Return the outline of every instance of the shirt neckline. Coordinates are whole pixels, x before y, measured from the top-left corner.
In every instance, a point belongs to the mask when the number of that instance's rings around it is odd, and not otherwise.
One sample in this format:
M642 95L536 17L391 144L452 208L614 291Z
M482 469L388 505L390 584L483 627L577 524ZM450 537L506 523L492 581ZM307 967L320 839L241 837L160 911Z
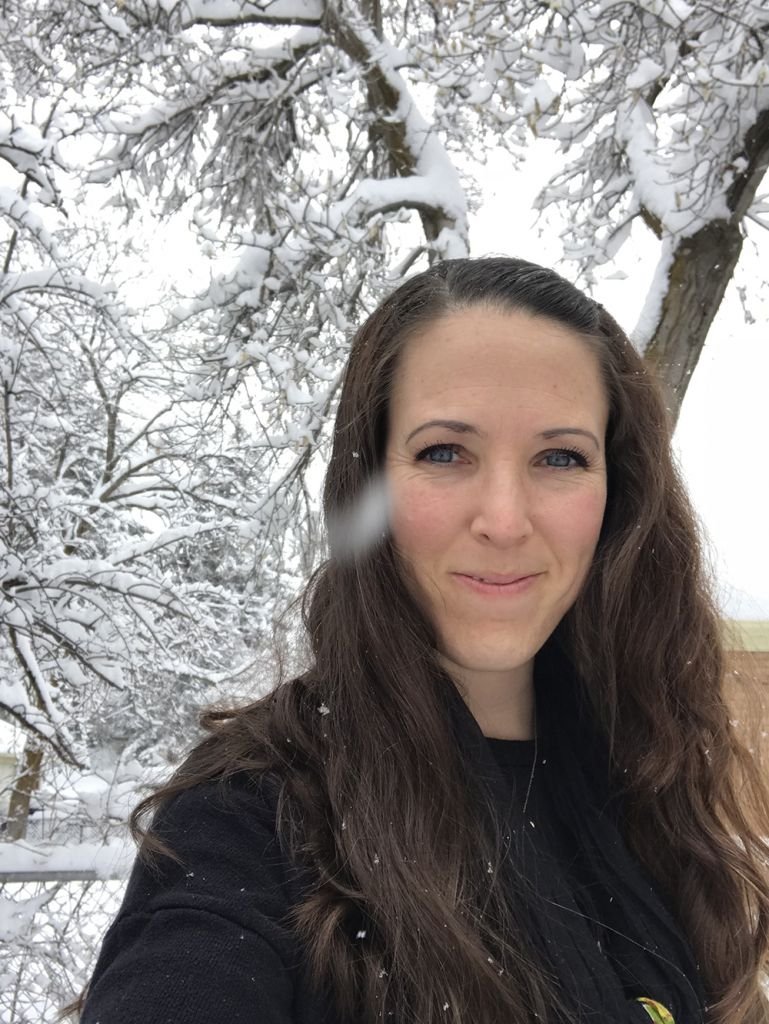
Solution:
M485 737L488 746L497 763L504 767L513 767L518 766L531 767L535 756L536 740L515 740Z

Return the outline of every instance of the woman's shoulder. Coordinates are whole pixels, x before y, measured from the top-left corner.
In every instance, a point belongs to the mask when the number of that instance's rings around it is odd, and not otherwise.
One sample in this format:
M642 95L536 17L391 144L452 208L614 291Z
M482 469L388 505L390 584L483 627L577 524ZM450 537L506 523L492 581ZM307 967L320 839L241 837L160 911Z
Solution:
M277 822L280 782L275 776L240 773L233 776L195 784L168 796L156 811L148 832L150 840L141 846L137 864L138 874L152 876L166 884L173 878L193 879L196 872L206 872L206 877L220 879L225 889L239 888L238 884L269 878L276 884L283 876L288 866L288 858L281 844ZM159 840L167 853L153 852L154 840Z
M147 833L151 840L140 846L113 931L129 932L135 923L178 918L179 914L227 923L233 929L265 935L283 953L287 953L289 936L278 924L299 895L298 876L281 846L276 825L277 787L270 778L233 777L193 785L168 797L155 814Z
M276 809L280 790L280 782L274 774L266 772L258 775L252 772L240 772L233 775L198 782L166 794L158 805L150 827L151 833L162 835L170 831L186 834L193 820L203 829L213 825L218 831L226 826L226 831L243 828L274 827Z
M244 776L192 785L167 797L156 813L148 833L168 850L152 854L147 842L135 863L120 912L105 937L85 1007L85 1023L108 1019L116 1024L165 1020L246 1022L256 1016L271 1024L286 1024L291 1018L293 984L301 974L302 952L287 917L301 894L301 881L281 847L276 826L276 808L279 787L272 778Z

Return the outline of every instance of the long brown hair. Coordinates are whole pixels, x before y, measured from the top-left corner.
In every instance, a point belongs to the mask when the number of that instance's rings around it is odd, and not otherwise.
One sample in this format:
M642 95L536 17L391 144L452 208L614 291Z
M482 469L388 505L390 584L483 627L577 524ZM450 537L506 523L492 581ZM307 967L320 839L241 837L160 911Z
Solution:
M477 306L550 318L576 331L598 355L611 408L607 434L608 497L599 545L584 589L558 629L561 644L584 685L584 701L606 745L613 785L625 794L624 838L638 859L666 893L695 953L707 991L709 1024L758 1024L768 1018L759 980L769 951L769 880L768 873L769 795L753 758L732 727L723 694L724 658L717 612L693 514L670 452L671 425L659 389L624 333L603 309L553 272L517 259L450 260L408 280L365 322L353 341L336 421L324 495L327 522L349 511L381 469L387 436L388 402L399 353L414 331L445 314ZM274 772L282 781L278 822L297 856L312 864L318 881L292 915L314 979L332 996L340 1021L370 1022L388 1014L400 1024L494 1024L552 1020L559 993L526 940L517 906L526 902L525 889L502 896L496 875L501 845L481 793L467 777L450 726L447 679L436 661L434 631L409 593L386 532L366 549L341 558L334 549L307 586L302 609L312 656L310 668L244 708L209 712L202 719L210 734L194 749L170 782L140 804L132 820L148 857L158 846L139 820L190 786L242 772ZM364 955L354 937L362 911L370 925Z

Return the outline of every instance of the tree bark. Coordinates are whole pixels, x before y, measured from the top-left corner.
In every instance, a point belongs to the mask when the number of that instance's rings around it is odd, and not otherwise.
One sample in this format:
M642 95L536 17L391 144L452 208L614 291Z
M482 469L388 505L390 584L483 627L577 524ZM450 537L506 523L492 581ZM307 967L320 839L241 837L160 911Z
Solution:
M763 110L746 134L742 151L734 155L735 165L742 168L728 189L726 199L731 215L727 218L711 222L691 236L681 240L676 247L668 274L668 287L662 303L657 324L644 354L645 358L667 388L672 421L676 422L692 375L704 346L708 332L736 268L743 245L742 221L754 199L769 164L769 110Z
M39 785L43 759L43 749L31 739L27 739L24 750L22 771L15 781L11 794L5 836L7 840L12 841L25 838L28 824L31 800Z
M681 241L675 251L668 275L668 283L655 332L644 353L645 360L657 375L667 393L668 405L673 421L677 420L685 394L711 326L737 265L743 244L743 235L739 224L722 220L712 222L693 235Z

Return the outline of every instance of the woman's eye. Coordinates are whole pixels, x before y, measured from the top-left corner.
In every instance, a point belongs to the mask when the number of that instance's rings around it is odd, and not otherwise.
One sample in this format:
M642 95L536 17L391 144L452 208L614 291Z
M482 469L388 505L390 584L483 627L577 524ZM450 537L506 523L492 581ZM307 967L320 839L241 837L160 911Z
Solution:
M547 453L545 456L545 460L558 460L554 463L550 462L551 468L572 468L569 464L569 459L573 463L584 468L588 465L588 460L584 453L578 450L558 450Z
M435 444L427 447L418 453L417 460L435 464L448 464L452 463L459 450L458 445L444 444Z
M417 454L416 460L436 465L449 465L454 464L458 461L461 454L460 445L444 443L428 445ZM586 454L578 449L559 449L545 453L542 457L548 464L548 468L561 469L586 468L589 464L589 460Z

